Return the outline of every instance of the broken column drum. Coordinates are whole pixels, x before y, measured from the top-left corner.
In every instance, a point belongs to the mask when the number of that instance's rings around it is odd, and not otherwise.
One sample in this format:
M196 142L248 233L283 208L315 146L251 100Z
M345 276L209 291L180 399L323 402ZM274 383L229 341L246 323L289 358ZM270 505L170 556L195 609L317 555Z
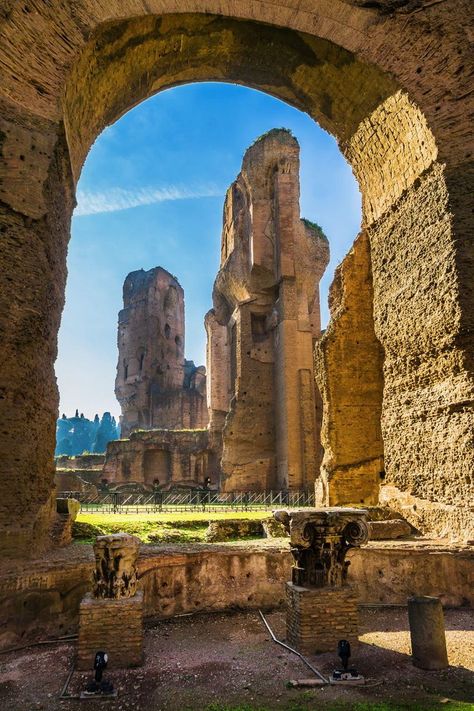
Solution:
M412 661L415 667L428 670L437 670L447 668L449 665L447 653L443 610L441 601L438 597L420 596L408 598L408 612L412 651Z
M345 638L353 645L357 645L358 637L357 599L354 589L346 583L349 563L345 557L350 549L366 543L368 539L367 512L361 509L329 508L320 510L300 511L276 511L273 516L284 525L290 536L290 546L294 561L292 569L292 581L287 583L287 641L302 653L335 651L339 640Z
M136 666L142 663L143 647L143 592L138 590L137 561L140 543L139 538L123 533L97 537L94 548L96 566L93 575L93 592L86 595L81 602L79 616L78 669L91 669L95 654L99 650L107 651L109 658L109 666L116 668Z

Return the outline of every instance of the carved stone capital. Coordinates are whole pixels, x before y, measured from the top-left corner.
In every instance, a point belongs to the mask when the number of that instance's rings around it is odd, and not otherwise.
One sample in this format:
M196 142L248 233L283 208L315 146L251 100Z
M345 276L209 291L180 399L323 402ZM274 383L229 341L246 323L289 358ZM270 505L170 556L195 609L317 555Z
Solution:
M114 599L132 597L137 591L137 569L136 564L138 556L140 541L137 537L124 533L118 533L110 535L98 536L94 545L95 562L96 566L93 576L93 595L97 598L110 598Z

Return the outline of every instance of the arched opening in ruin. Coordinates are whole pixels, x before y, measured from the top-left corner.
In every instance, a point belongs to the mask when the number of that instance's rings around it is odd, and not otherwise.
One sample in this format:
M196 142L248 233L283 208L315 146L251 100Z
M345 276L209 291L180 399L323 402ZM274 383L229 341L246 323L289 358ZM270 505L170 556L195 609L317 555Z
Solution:
M403 73L393 58L369 48L361 40L371 21L380 21L372 12L350 7L350 19L359 30L348 30L347 20L300 11L291 16L278 4L271 10L262 4L250 19L242 1L232 17L208 14L167 14L138 17L127 7L119 18L110 15L85 17L75 4L73 15L65 17L74 50L56 48L36 68L30 61L2 82L6 107L1 137L4 157L12 177L1 186L7 238L16 244L16 251L6 252L4 273L15 317L6 324L4 371L7 413L2 450L2 506L7 513L2 529L6 537L4 553L26 552L34 539L38 550L47 543L52 514L53 448L57 401L53 367L57 332L64 295L66 249L74 200L74 186L89 148L103 127L141 100L163 88L190 81L221 80L243 83L276 96L307 112L334 136L351 164L363 195L363 224L372 264L374 332L384 351L384 386L381 418L385 460L385 486L391 497L416 500L419 507L440 504L460 529L466 521L472 469L470 394L472 385L469 332L472 293L467 286L471 267L464 238L467 219L461 208L464 187L460 187L459 166L466 164L461 130L451 139L446 124L437 123L433 96L426 98L411 73ZM322 374L326 413L337 406L337 393L330 390L329 371ZM333 423L334 445L327 447L328 457L338 459L338 425ZM330 500L332 465L326 462L324 498ZM428 114L449 170L438 160L438 146L424 116ZM391 42L400 42L406 27L397 21ZM54 3L48 6L45 27L53 24ZM14 289L28 275L30 290ZM18 20L17 9L5 21L7 28ZM17 41L31 43L27 28ZM190 9L201 10L200 3L189 3ZM325 355L325 367L330 368L331 359Z
M236 85L198 83L159 94L132 110L98 138L89 155L77 187L78 205L73 223L68 262L69 281L60 334L57 371L62 413L75 406L79 396L82 410L121 412L113 395L117 358L116 320L118 311L119 363L115 385L122 409L122 451L131 467L126 480L153 486L140 437L146 438L147 458L153 442L145 430L204 428L209 422L193 410L206 408L203 375L191 372L174 377L169 388L164 380L188 358L205 364L206 338L226 338L227 314L237 308L239 336L239 404L231 406L226 373L231 354L208 344L208 356L212 353L212 378L207 381L212 434L203 451L211 450L206 472L192 466L188 434L182 434L169 479L159 476L162 488L202 486L207 475L216 489L236 493L251 490L260 492L284 489L311 495L322 455L320 443L321 405L312 374L312 346L327 322L327 295L318 284L326 266L328 247L318 225L300 217L300 213L323 223L330 240L327 283L336 264L346 252L360 226L360 196L354 179L333 138L321 130L310 117L267 94ZM268 238L281 241L276 211L283 208L278 164L292 165L292 189L296 196L283 242L297 238L303 249L310 250L297 269L296 289L301 301L294 339L306 340L289 357L277 356L297 371L303 370L306 380L285 386L305 393L305 436L293 424L291 461L279 452L278 479L275 446L275 425L285 407L285 398L274 393L276 302L279 288L272 264L256 263L253 276L242 273L235 258L249 238L255 258ZM125 212L116 210L139 196L166 192L157 180L173 186L167 193L200 195L200 185L220 185L219 193L200 200L175 200ZM104 463L111 486L120 485L124 474L118 445L113 445ZM60 461L56 479L60 491L74 491L70 462ZM215 288L215 308L221 312L222 328L210 323L212 292L221 254L220 288ZM71 377L79 357L90 363L87 374ZM225 469L221 468L222 425L229 410L236 410L226 426L223 445ZM160 452L168 436L156 430L154 447ZM222 224L225 189L242 170L242 178L229 190ZM170 272L162 278L146 271L157 265ZM248 325L238 301L250 300ZM226 117L212 117L221 100ZM68 467L67 489L62 488L64 466ZM286 424L280 424L279 441L285 440ZM212 137L205 139L206 126L213 121ZM287 126L289 131L273 128L266 136L268 126ZM100 343L90 335L91 319L93 332L100 334ZM78 470L77 491L81 491L82 473ZM155 141L157 124L164 139ZM136 428L143 433L126 442ZM172 138L172 159L165 148ZM296 411L292 414L297 423L304 418ZM141 188L142 175L151 187ZM284 247L277 245L273 261ZM198 136L201 140L198 149L192 146ZM298 453L304 441L304 457Z

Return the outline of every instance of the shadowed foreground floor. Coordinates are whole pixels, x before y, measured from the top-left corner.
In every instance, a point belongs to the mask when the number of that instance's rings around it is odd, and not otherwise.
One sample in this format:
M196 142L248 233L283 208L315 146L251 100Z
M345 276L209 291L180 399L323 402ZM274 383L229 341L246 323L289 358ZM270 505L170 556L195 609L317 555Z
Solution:
M367 688L322 687L308 690L287 688L289 679L309 678L311 673L298 658L272 642L257 613L245 613L186 616L156 623L148 628L145 637L146 664L139 669L106 673L120 691L117 700L107 702L106 707L112 711L154 710L241 709L287 709L293 711L324 708L384 711L392 708L421 709L474 709L474 618L471 610L447 610L445 617L450 669L440 672L422 672L411 665L406 609L364 608L361 612L361 646L351 660L368 680ZM74 644L61 644L56 646L32 648L0 655L0 708L12 711L95 709L104 706L94 701L60 700L59 696L73 661ZM336 655L325 654L312 658L312 663L327 675L337 663ZM275 612L268 615L268 619L278 637L284 639L284 612ZM75 671L68 689L69 694L78 694L89 675Z

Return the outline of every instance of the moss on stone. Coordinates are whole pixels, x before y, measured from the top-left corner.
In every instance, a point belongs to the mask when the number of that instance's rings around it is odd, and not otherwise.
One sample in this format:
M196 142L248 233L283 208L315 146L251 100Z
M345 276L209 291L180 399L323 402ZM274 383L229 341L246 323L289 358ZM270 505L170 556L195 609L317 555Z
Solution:
M254 145L263 140L269 137L275 136L279 136L282 134L286 134L286 136L291 138L298 143L297 139L293 134L291 129L284 127L278 128L273 128L265 132L256 138L253 142L250 147L254 146Z
M302 221L306 227L314 231L318 232L318 236L319 236L327 242L329 242L328 238L323 231L323 230L320 225L306 218L301 218Z

